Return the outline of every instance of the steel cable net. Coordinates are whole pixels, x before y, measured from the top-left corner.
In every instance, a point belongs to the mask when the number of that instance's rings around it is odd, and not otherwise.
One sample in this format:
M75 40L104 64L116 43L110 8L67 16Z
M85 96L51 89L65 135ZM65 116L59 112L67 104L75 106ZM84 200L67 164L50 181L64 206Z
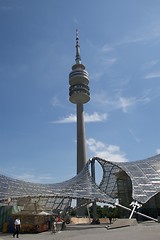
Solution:
M129 204L133 199L141 203L145 203L156 194L160 192L160 155L156 155L156 156L143 160L132 162L115 163L96 157L89 160L86 165L80 173L71 179L60 183L50 184L44 184L32 183L10 178L0 174L0 203L14 205L18 204L24 207L28 204L32 208L36 205L36 209L40 210L61 209L66 209L71 203L71 199L82 199L86 200L86 203L95 201L110 204L114 204L117 198L123 198L125 194L127 195ZM89 166L91 162L96 160L102 167L103 171L103 177L99 186L95 184L95 183L89 172Z
M100 202L114 203L114 200L105 193L99 189L99 188L95 183L90 175L89 168L90 160L86 165L80 173L71 179L60 183L50 184L42 184L32 183L10 178L0 174L0 203L23 205L23 207L28 206L34 210L35 202L37 210L46 210L59 208L63 209L70 205L71 199L84 199L87 203L95 201Z
M128 191L132 198L132 199L136 200L141 203L145 203L152 197L160 192L160 154L155 156L142 160L131 162L110 162L97 157L93 158L98 161L101 165L103 169L103 178L100 184L100 189L111 197L114 198L120 198L119 193L120 187L123 187L123 191L128 186ZM123 183L123 186L119 184L120 180ZM127 186L124 185L127 181Z

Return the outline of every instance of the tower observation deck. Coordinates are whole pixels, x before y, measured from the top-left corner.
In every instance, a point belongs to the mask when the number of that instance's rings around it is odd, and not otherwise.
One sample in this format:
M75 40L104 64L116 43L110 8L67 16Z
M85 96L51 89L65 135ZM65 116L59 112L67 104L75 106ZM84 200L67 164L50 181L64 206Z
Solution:
M76 58L75 60L76 62L77 63L72 66L72 71L69 75L69 85L70 83L69 94L70 98L69 99L72 103L77 104L81 103L82 104L87 103L90 99L90 95L89 88L88 83L89 85L89 78L88 73L85 69L85 66L81 63L80 50L78 34L78 31L76 31Z

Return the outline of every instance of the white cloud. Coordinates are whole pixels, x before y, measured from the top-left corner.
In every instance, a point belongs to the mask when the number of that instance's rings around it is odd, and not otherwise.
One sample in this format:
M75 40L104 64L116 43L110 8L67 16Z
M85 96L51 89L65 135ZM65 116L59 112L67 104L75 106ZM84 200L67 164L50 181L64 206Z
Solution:
M0 170L3 175L4 173L4 175L9 177L13 179L17 179L28 182L39 183L44 183L53 182L56 180L53 177L53 175L47 174L40 174L38 175L31 170L30 169L30 174L27 170L27 172L22 169L19 171L22 173L17 172L17 168L15 167L13 167L9 169L8 168L6 169L1 168Z
M95 103L99 105L100 105L104 107L104 106L108 107L108 108L113 110L118 109L122 109L123 112L127 112L128 108L131 106L135 105L136 101L136 98L134 97L127 98L125 97L116 97L118 96L114 97L114 96L111 98L106 95L107 94L102 92L99 94L95 94L93 98L93 101L97 102Z
M97 81L97 80L101 79L101 75L102 76L104 72L102 71L100 72L96 72L91 75L90 74L90 79Z
M145 93L144 96L140 97L141 98L135 97L126 98L124 97L119 97L117 104L117 107L122 109L122 111L126 113L130 107L136 105L138 103L146 104L147 103L151 101L151 100L148 96L147 97Z
M86 123L93 122L102 122L107 120L108 116L106 113L102 114L95 112L92 114L84 113L84 120ZM76 116L75 114L71 114L71 115L60 120L51 122L52 123L72 123L76 122Z
M125 154L121 152L120 147L115 145L109 145L105 144L100 141L96 141L95 139L91 138L86 141L89 150L94 156L99 157L105 159L109 161L118 162L124 162L129 161L125 158Z
M94 112L94 113L90 115L87 113L84 114L84 121L87 122L99 122L106 121L108 119L108 115L106 113L102 114L100 114L96 112Z
M144 78L146 79L159 78L160 78L160 71L156 71L158 72L151 72L147 74Z
M142 69L144 70L149 69L156 65L159 61L157 60L153 60L149 62L145 62L147 63L143 64Z
M105 67L104 69L105 71L107 66L111 66L116 63L118 59L116 58L103 58L103 61L100 63Z
M47 175L41 175L43 174L38 175L34 174L36 175L28 173L22 173L24 174L17 175L13 178L18 179L29 182L40 183L50 182L53 178L51 176Z
M53 107L60 106L61 105L59 100L57 96L54 96L51 100L51 104Z
M102 52L109 52L113 50L113 48L108 45L110 44L105 44L101 49Z
M117 102L117 107L122 109L123 112L127 112L128 108L131 106L135 105L136 101L136 99L132 97L133 98L128 98L120 97Z
M50 122L53 123L71 123L76 122L76 115L74 114L70 114L70 116L64 118L57 121Z
M156 154L160 154L160 148L156 150Z
M137 104L138 103L145 104L152 100L148 97L148 92L147 92L142 96L138 98L139 97L128 97L118 96L118 93L116 93L116 95L111 97L107 95L104 91L102 91L99 93L94 95L92 98L96 105L97 103L98 107L105 107L108 109L106 110L111 110L122 109L122 111L126 113L130 107L131 107Z

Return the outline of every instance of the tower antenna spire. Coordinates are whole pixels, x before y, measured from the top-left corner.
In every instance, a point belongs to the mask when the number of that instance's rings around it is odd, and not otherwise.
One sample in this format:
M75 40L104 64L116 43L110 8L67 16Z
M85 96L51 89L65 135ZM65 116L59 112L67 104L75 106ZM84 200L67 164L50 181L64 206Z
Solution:
M80 50L79 41L78 33L78 29L76 29L76 57L75 61L76 59L76 64L81 64Z

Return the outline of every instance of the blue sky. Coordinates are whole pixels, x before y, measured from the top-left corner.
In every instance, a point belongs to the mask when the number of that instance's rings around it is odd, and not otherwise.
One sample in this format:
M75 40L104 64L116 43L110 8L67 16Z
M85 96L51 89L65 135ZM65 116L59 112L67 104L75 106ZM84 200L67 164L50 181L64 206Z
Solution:
M75 39L76 27L79 31L79 37L82 62L89 73L91 98L90 102L84 105L87 146L87 159L96 156L113 161L131 161L143 159L160 153L159 130L160 114L159 110L160 94L160 0L112 0L83 0L79 1L71 0L0 0L0 30L1 34L0 41L0 157L1 161L0 172L9 176L35 182L53 183L69 179L76 174L76 125L75 121L76 105L69 103L69 81L68 76L75 61Z

